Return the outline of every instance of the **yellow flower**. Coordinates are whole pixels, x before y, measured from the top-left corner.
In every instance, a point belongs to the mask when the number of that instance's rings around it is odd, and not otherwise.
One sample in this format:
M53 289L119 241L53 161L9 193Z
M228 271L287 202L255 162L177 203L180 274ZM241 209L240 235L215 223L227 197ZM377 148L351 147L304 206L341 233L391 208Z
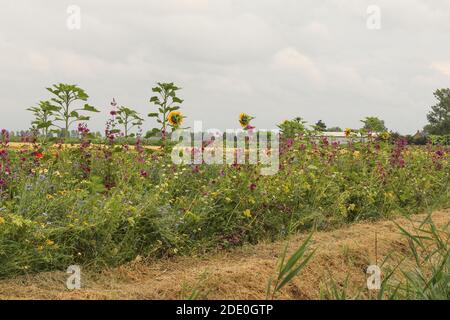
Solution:
M239 121L240 125L244 128L248 126L253 118L254 117L250 116L245 113L241 113L239 117Z
M390 200L394 198L394 196L393 192L385 192L384 194L385 198Z
M350 128L347 128L344 130L346 137L349 137L352 131Z
M54 245L54 241L53 241L49 239L46 240L46 245L49 246L53 246Z
M167 119L170 125L174 126L172 127L177 127L181 125L183 121L183 115L178 111L171 111L169 114Z
M0 217L0 225L4 224L5 223L5 219L2 217Z
M380 134L381 139L385 140L385 141L389 140L390 136L390 133L386 131Z
M353 158L359 159L360 157L360 152L358 151L354 151L353 156L355 157Z
M252 217L251 211L248 209L243 212L243 213L245 217L250 218Z

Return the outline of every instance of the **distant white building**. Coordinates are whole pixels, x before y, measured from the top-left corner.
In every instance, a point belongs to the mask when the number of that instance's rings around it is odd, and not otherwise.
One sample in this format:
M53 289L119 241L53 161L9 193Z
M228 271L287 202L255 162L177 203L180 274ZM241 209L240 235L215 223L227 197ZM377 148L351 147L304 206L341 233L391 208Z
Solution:
M359 140L360 142L364 142L368 139L368 135L362 135L364 136L358 135L356 138L354 134L350 137L347 137L345 133L346 132L323 132L317 135L318 138L322 138L326 137L330 143L334 142L338 142L342 144L346 144L347 143L351 140ZM379 135L376 133L372 133L372 137L376 137Z

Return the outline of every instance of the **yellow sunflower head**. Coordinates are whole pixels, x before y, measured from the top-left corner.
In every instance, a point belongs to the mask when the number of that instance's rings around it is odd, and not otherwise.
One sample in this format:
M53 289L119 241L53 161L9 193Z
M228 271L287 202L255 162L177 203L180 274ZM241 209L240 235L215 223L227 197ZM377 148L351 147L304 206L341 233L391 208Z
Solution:
M254 119L252 116L250 116L245 113L241 113L239 117L239 122L242 127L247 127L250 123L251 120Z
M346 137L350 136L350 135L352 131L350 128L346 128L344 132L345 132Z
M386 131L385 131L380 135L381 139L382 139L386 141L390 139L390 133Z
M170 125L174 127L176 127L180 126L183 122L183 115L178 111L171 111L169 114L167 119Z

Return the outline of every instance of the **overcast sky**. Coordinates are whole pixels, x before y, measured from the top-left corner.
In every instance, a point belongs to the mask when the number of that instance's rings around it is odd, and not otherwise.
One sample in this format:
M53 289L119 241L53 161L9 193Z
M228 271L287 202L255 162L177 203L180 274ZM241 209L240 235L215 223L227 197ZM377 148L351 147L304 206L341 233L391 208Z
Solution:
M28 128L32 116L25 109L42 100L50 97L44 88L55 82L78 83L90 96L89 102L104 111L91 119L90 128L102 130L110 100L114 97L120 105L131 106L146 115L155 109L149 102L152 85L157 81L173 81L183 88L179 96L185 99L182 109L190 126L194 120L203 120L204 127L221 129L238 127L237 118L241 111L256 116L254 123L257 127L271 129L282 120L300 116L313 123L321 118L329 126L360 127L359 119L372 115L385 119L388 128L411 134L426 125L426 114L434 101L433 90L450 86L450 0L170 0L132 0L126 1L98 0L92 1L0 0L0 126L13 130ZM78 5L81 10L81 30L69 30L67 26L68 5ZM381 30L371 30L367 28L368 5L377 5L381 10ZM154 123L148 119L144 128L149 129Z

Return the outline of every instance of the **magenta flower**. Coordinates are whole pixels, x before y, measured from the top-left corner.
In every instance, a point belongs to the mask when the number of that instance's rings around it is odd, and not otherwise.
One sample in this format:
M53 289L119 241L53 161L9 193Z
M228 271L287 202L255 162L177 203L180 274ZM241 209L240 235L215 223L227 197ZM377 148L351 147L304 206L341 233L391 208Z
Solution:
M140 172L140 176L145 178L146 177L148 176L148 172L144 170L141 170Z

